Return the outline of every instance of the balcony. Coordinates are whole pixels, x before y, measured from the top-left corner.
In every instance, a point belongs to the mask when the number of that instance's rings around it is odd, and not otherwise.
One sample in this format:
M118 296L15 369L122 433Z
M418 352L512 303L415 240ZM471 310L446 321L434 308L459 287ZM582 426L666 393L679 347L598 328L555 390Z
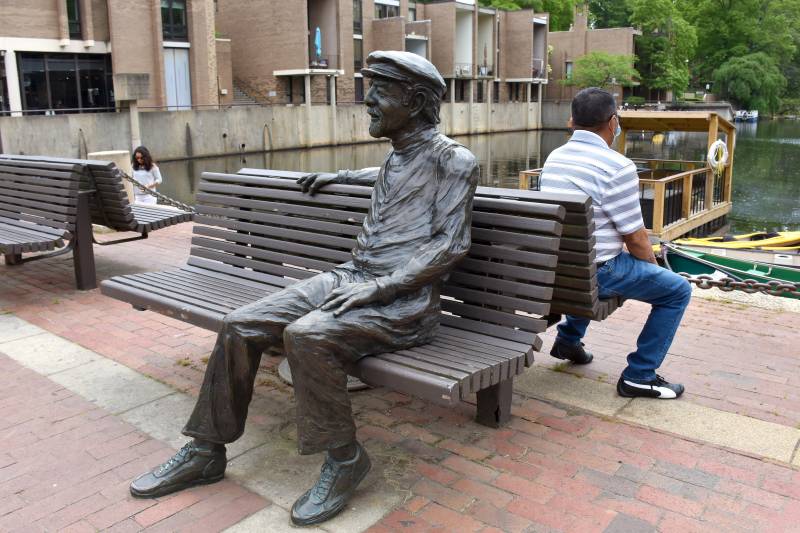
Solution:
M454 68L454 77L459 78L471 78L473 71L473 67L472 63L455 63Z
M547 79L546 64L544 59L538 58L533 58L532 61L531 77L534 79Z
M334 55L318 55L311 52L309 59L309 68L315 70L338 69L338 57Z
M492 66L488 65L481 65L477 67L477 71L476 73L478 77L487 78L494 78L494 70Z

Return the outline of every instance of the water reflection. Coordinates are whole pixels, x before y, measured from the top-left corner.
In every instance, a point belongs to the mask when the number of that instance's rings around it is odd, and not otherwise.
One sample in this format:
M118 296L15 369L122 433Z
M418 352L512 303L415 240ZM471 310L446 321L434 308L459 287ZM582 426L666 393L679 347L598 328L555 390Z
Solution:
M160 168L165 180L159 190L169 196L187 203L194 203L196 182L202 172L215 172L236 173L241 167L263 168L302 171L335 171L339 169L354 169L381 165L389 149L388 142L300 150L292 150L213 158L201 158L160 163ZM568 139L565 132L546 132L532 131L461 137L455 139L469 148L477 157L480 167L482 185L516 188L518 184L518 174L521 170L541 167L544 155Z
M730 217L733 232L791 229L800 229L800 180L796 174L800 164L800 121L766 121L759 123L737 124L737 140L733 192L733 211ZM333 171L346 168L352 169L380 165L389 148L388 142L366 144L176 161L160 164L165 181L160 190L167 195L188 203L194 203L196 183L201 173L206 171L234 173L243 167L266 168L302 171ZM549 153L569 139L566 131L535 131L461 137L456 139L475 153L481 168L481 185L517 188L519 170L540 167ZM628 157L668 159L704 160L706 153L706 137L704 133L670 132L662 136L650 134L630 133L627 141Z

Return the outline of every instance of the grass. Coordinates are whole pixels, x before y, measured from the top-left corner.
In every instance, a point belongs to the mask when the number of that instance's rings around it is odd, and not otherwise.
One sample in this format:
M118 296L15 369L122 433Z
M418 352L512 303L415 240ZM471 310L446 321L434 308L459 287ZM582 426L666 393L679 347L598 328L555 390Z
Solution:
M186 367L191 366L192 362L191 359L187 358L181 358L183 359L179 359L174 363L179 366Z
M566 373L570 373L566 370L572 366L570 362L564 361L566 362L562 362L558 363L551 367L551 370L557 372Z

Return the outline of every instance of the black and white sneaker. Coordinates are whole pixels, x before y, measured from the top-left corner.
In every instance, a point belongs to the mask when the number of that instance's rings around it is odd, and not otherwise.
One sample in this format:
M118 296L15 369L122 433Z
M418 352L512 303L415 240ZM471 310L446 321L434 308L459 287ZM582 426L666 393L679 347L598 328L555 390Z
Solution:
M681 384L672 384L668 382L662 377L657 375L655 379L649 381L631 380L620 376L617 385L617 391L620 396L625 397L645 397L659 399L675 399L682 395L685 387Z

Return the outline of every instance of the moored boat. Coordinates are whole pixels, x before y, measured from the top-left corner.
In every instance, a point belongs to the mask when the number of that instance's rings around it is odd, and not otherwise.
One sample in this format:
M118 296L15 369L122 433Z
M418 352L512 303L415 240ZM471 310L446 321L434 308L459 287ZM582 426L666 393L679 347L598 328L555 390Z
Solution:
M728 249L752 249L789 251L800 247L800 231L771 232L759 232L747 234L730 236L720 236L697 238L687 238L677 239L672 242L679 245L698 246Z
M753 280L763 283L775 281L782 283L791 283L797 286L799 290L792 292L783 292L781 296L800 299L800 270L771 264L752 261L745 261L715 254L698 251L668 243L663 243L661 256L664 260L666 267L675 272L683 272L693 276L702 275L709 275L716 278L730 277L739 281L748 280Z

